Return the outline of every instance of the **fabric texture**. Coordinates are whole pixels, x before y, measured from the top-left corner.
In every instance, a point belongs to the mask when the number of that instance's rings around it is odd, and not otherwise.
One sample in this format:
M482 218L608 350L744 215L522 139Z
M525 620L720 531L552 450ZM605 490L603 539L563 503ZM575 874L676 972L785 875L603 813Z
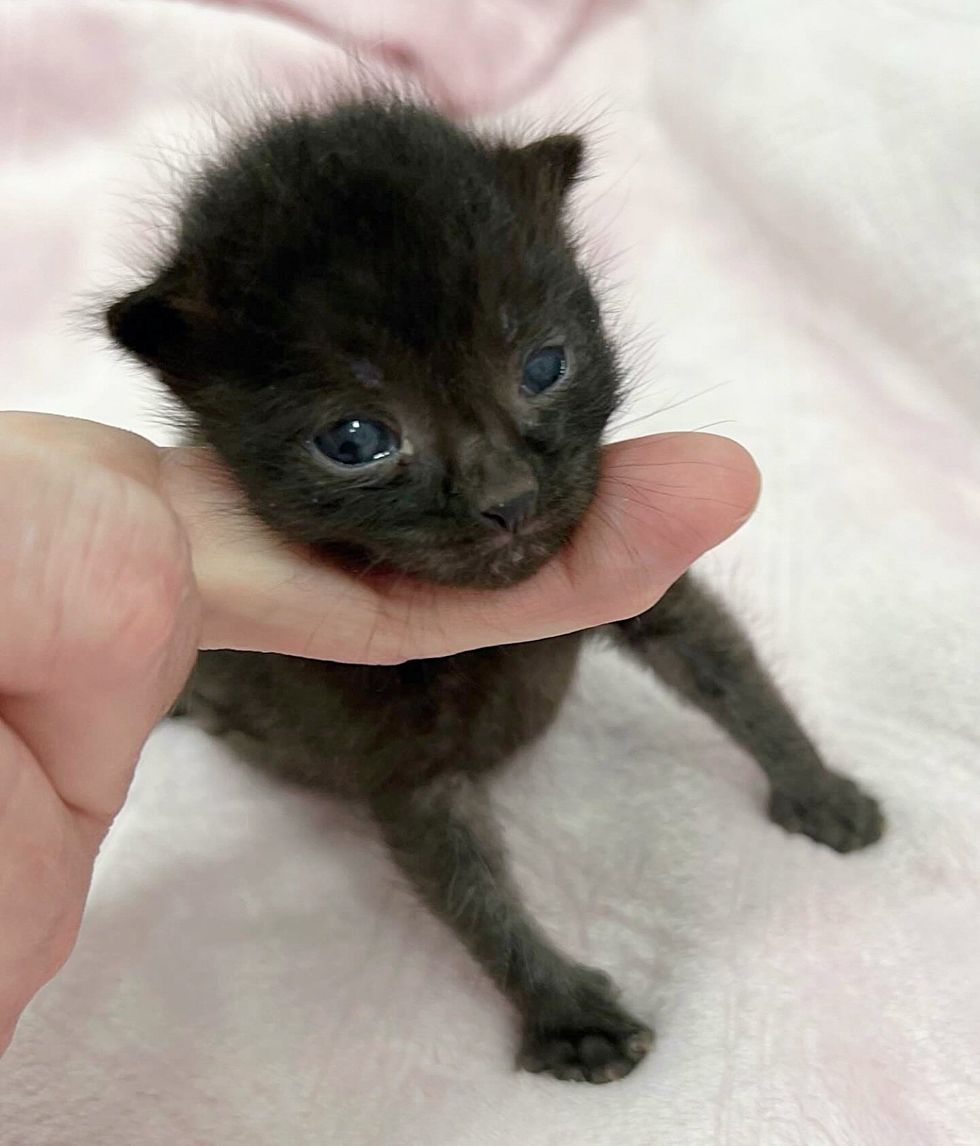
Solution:
M577 194L582 229L626 339L634 396L615 433L711 427L740 439L757 455L766 488L756 518L702 566L734 606L830 760L881 796L891 825L883 844L847 859L779 831L764 819L762 780L738 748L610 650L593 651L555 732L499 779L496 791L522 885L542 921L569 951L614 973L632 1008L657 1026L657 1049L628 1080L597 1089L514 1072L514 1019L453 939L411 898L370 829L346 808L280 787L240 765L225 747L185 724L163 724L147 744L130 797L101 854L81 938L66 968L30 1007L0 1068L0 1141L5 1146L313 1146L566 1146L975 1146L980 1139L980 733L977 716L980 637L980 20L973 0L665 0L605 5L551 0L204 4L131 1L4 5L0 16L0 404L98 418L167 440L154 385L87 332L87 308L138 274L165 208L169 175L217 122L268 89L287 99L348 81L352 47L366 65L424 84L445 107L519 124L585 124L593 141L592 178Z

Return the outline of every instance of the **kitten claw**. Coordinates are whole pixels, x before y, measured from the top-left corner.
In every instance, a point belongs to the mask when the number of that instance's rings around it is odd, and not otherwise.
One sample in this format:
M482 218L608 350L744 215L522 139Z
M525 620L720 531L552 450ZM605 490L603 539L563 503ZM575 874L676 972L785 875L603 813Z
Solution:
M877 841L884 831L885 820L877 801L845 777L830 773L818 789L800 795L778 790L772 793L769 806L769 817L789 832L802 834L839 852L845 853L865 847Z

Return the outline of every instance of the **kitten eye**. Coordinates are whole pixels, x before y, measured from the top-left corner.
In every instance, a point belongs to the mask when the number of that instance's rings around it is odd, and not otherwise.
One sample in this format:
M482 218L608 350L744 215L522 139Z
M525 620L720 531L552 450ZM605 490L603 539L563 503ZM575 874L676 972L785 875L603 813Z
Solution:
M384 423L365 419L349 419L338 423L314 437L314 444L319 451L334 462L349 467L365 466L382 460L398 452L400 447L399 435L394 429Z
M526 394L535 395L540 394L555 384L567 373L568 363L564 348L560 346L548 346L533 352L527 359L524 366L521 387Z

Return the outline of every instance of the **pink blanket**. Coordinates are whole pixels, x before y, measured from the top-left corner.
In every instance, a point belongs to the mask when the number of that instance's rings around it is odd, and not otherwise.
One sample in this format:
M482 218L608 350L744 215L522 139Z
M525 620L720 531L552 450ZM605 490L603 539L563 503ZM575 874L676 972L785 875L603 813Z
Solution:
M345 53L424 84L446 108L522 121L591 123L595 177L579 194L582 223L629 342L636 398L618 433L716 425L755 451L767 483L758 517L705 567L753 627L761 647L830 757L882 795L892 826L882 846L846 859L779 832L760 815L761 781L738 749L610 651L593 653L556 732L497 786L524 887L543 920L571 952L609 968L660 1033L656 1053L627 1081L598 1089L513 1073L512 1017L451 938L412 901L370 833L342 808L271 785L193 727L163 725L147 745L131 796L102 854L80 942L66 969L32 1005L0 1070L0 1141L5 1146L547 1146L975 1146L980 1139L980 747L976 704L980 682L980 25L974 0L655 0L636 4L557 0L275 0L247 5L131 1L0 6L0 405L80 414L163 436L153 384L85 333L80 308L123 284L150 241L169 167L200 146L210 119L237 110L248 92L325 92L352 73Z

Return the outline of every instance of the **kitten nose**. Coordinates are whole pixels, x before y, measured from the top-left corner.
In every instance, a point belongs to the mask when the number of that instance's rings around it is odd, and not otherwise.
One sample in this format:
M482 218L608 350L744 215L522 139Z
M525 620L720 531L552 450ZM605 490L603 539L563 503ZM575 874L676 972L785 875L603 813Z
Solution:
M481 516L487 524L515 534L520 527L533 513L536 505L536 491L529 490L505 501L492 504L481 510Z

